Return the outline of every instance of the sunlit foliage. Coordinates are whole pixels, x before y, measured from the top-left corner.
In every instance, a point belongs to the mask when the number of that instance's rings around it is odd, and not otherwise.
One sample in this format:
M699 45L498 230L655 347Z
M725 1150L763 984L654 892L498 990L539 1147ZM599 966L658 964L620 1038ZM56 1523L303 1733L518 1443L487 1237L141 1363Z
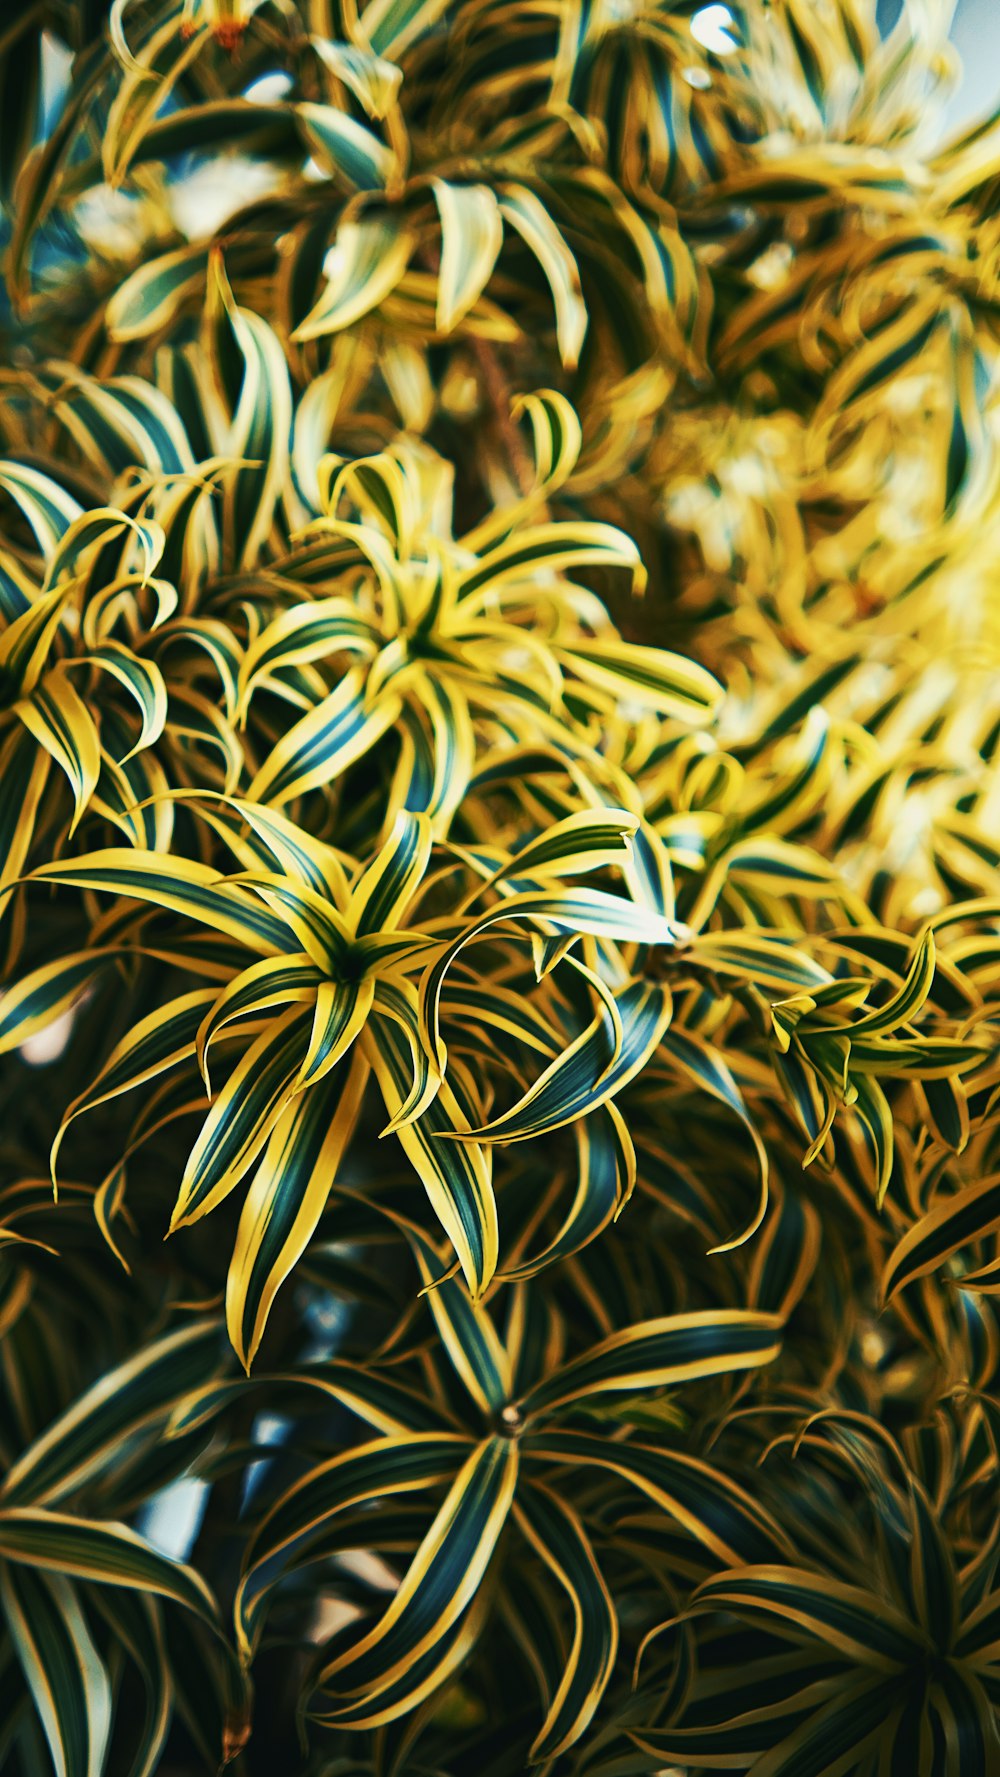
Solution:
M38 1L2 26L0 500L0 1764L15 1777L166 1777L227 1766L244 1777L619 1777L726 1769L761 1777L990 1777L1000 1769L1000 1322L1000 756L997 423L1000 143L992 123L945 143L939 108L954 79L947 0L908 0L885 31L872 0L752 0L656 7L624 0L115 0L114 6Z

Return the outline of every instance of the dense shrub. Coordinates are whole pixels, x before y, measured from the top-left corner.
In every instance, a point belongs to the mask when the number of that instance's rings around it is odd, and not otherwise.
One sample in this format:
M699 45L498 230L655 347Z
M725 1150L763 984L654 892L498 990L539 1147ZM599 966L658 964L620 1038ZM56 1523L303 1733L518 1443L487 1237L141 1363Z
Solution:
M117 0L114 6L37 1L2 27L3 371L0 383L0 1453L0 1762L12 1777L161 1777L217 1769L307 1777L572 1777L728 1769L765 1777L985 1777L1000 1770L999 1322L1000 712L996 691L998 139L990 124L942 147L938 99L952 80L946 0L912 0L880 31L874 0L731 0L728 7L563 0Z

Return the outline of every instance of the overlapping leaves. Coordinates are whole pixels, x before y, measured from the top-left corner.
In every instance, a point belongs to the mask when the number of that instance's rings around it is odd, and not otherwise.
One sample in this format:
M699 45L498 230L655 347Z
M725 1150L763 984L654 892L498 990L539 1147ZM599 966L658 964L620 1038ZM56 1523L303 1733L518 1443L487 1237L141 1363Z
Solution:
M998 1172L996 757L996 137L992 121L942 149L932 135L949 7L911 3L884 32L870 3L658 7L120 1L113 7L34 5L0 34L7 367L0 377L0 1454L0 1758L19 1774L211 1767L501 1777L532 1764L578 1777L683 1769L985 1777L995 1768ZM176 1561L156 1547L163 1509L194 1494L196 1525ZM186 201L222 172L236 177L221 223ZM278 1738L298 1707L302 1744Z

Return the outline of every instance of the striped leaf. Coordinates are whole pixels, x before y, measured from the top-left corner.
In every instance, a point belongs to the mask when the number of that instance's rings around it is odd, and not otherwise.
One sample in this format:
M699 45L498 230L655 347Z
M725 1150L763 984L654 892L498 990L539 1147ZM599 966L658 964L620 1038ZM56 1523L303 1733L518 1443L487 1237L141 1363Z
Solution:
M159 1339L101 1377L46 1429L8 1469L0 1490L0 1512L8 1506L45 1505L67 1498L88 1482L113 1473L123 1447L138 1434L165 1423L176 1403L212 1368L220 1364L219 1326L216 1320L202 1320Z
M748 1756L758 1753L753 1768L765 1777L822 1777L830 1771L863 1769L862 1759L871 1757L878 1743L890 1745L903 1716L905 1690L870 1681L848 1685L832 1677L803 1688L791 1715L801 1715L814 1706L805 1719L776 1741L780 1716L768 1705L769 1720L756 1711L757 1720L744 1718L737 1727L723 1726L715 1731L651 1730L638 1736L639 1743L664 1757L697 1757L701 1749L725 1750L734 1760L745 1747Z
M295 341L304 343L345 329L379 306L401 282L416 244L416 237L396 222L372 215L355 222L343 222L338 228L334 248L326 263L328 283L318 302L291 335Z
M503 220L516 230L538 262L550 287L555 308L558 347L563 366L570 370L577 366L588 323L587 310L582 296L578 266L562 235L536 194L522 184L505 184L501 187L500 210Z
M49 770L49 755L37 747L25 729L16 723L0 748L0 910L8 904L9 896L5 893L18 879L28 861L34 833L35 823Z
M231 1342L245 1369L249 1372L277 1292L307 1247L324 1208L355 1126L368 1074L368 1064L357 1052L345 1079L301 1091L278 1117L243 1206L227 1281L226 1313Z
M433 29L445 10L445 0L371 0L360 20L361 33L373 52L392 61L398 61L408 46Z
M253 564L272 527L275 506L287 472L292 408L290 382L284 353L273 330L262 318L236 306L218 251L213 253L209 263L205 324L207 350L225 405L228 427L220 442L223 452L239 464L224 477L223 537L231 558L237 566Z
M129 693L139 708L141 720L140 733L125 760L158 741L166 725L168 703L166 687L160 669L155 663L142 659L112 640L105 640L94 654L84 657L85 662L119 682Z
M212 1042L235 1020L272 1011L277 1007L293 1003L312 1007L326 978L323 972L306 952L296 955L262 958L227 983L209 1008L198 1029L196 1053L200 1071L210 1092L209 1055Z
M347 1704L324 1689L316 1691L310 1700L308 1719L324 1727L358 1730L381 1728L414 1710L442 1688L468 1658L480 1636L488 1614L489 1598L482 1592L476 1595L455 1622L434 1639L385 1687Z
M426 815L402 812L397 816L391 833L372 861L359 876L352 890L347 916L350 927L358 937L395 930L404 920L407 906L424 875L430 855L432 834L430 822Z
M535 1257L501 1267L501 1275L505 1282L525 1281L579 1251L608 1226L627 1200L635 1181L636 1164L634 1151L625 1123L612 1102L581 1117L572 1127L578 1159L577 1184L571 1204L559 1229Z
M933 929L928 927L916 945L910 969L898 992L879 1010L867 1013L853 1021L851 1029L852 1040L859 1035L869 1038L885 1035L911 1022L927 1000L934 979L936 959L935 943Z
M122 341L144 338L161 330L172 320L188 297L204 287L210 253L203 243L195 243L176 248L139 267L116 288L105 310L105 323L112 338Z
M831 979L829 973L786 939L749 932L698 933L692 940L688 954L693 962L715 973L747 981L762 989L783 994L794 986L807 990L826 985Z
M175 856L166 859L125 848L91 851L75 863L58 861L38 867L32 874L32 880L53 882L142 900L206 925L264 955L297 948L284 924L253 898L236 887L230 890L212 867Z
M672 997L668 988L655 983L637 982L625 989L616 1000L621 1022L621 1042L616 1044L609 1014L604 1007L592 1025L555 1059L517 1104L491 1123L470 1132L470 1138L492 1142L523 1141L540 1136L594 1110L623 1089L655 1053L672 1014Z
M301 1010L294 1005L278 1017L250 1044L212 1105L187 1160L170 1223L171 1233L203 1217L229 1194L257 1158L291 1095L308 1046L308 1026Z
M324 66L340 80L359 101L368 115L374 118L384 118L397 100L403 72L391 62L351 43L332 42L316 35L311 40L313 48Z
M72 1101L64 1114L52 1148L50 1162L54 1179L59 1150L68 1128L79 1116L153 1079L195 1055L197 1037L204 1017L216 1000L219 989L211 987L196 989L138 1021L114 1047L85 1092Z
M526 892L513 894L485 913L468 922L427 971L420 986L422 1031L429 1055L437 1058L439 1069L444 1070L446 1054L440 1034L440 997L449 968L465 945L500 922L523 919L567 935L588 933L621 941L674 946L683 929L667 918L637 907L622 899L590 888L570 891Z
M660 1042L661 1054L675 1065L681 1074L691 1080L698 1090L704 1091L724 1104L737 1116L750 1138L757 1159L760 1178L760 1195L755 1215L744 1231L717 1246L713 1251L725 1251L742 1244L757 1231L767 1211L770 1166L767 1150L733 1074L719 1050L699 1035L674 1026L665 1033Z
M248 1549L247 1565L236 1595L234 1614L238 1644L245 1655L251 1654L263 1623L268 1593L292 1566L317 1557L338 1520L375 1499L418 1491L451 1479L469 1457L469 1439L439 1432L408 1432L402 1436L382 1438L340 1454L314 1467L283 1494L262 1520Z
M603 637L592 643L575 642L572 647L558 651L568 669L587 684L618 698L688 721L702 721L714 714L721 701L722 689L714 677L698 664L663 650L622 644Z
M520 848L515 855L488 878L479 893L513 875L530 879L540 874L571 875L626 861L630 854L630 842L639 824L638 819L623 810L588 810L576 812L557 822Z
M401 1222L418 1266L427 1301L444 1348L473 1402L487 1416L500 1412L511 1396L511 1376L507 1355L485 1308L470 1297L467 1288L461 1280L447 1275L438 1252L414 1224Z
M436 324L439 333L450 333L482 294L491 276L503 240L503 223L496 197L488 185L458 185L435 177L432 184L441 224L441 262L438 277Z
M1000 1174L990 1174L945 1197L910 1227L891 1253L881 1280L882 1301L889 1302L907 1285L939 1268L955 1252L986 1238L1000 1228Z
M543 1725L530 1750L532 1760L556 1757L579 1739L597 1710L614 1667L618 1642L618 1625L614 1606L579 1518L553 1491L533 1481L519 1491L515 1514L520 1529L570 1599L573 1615L573 1637L565 1668Z
M394 1127L394 1132L426 1191L428 1199L456 1253L467 1284L474 1298L480 1296L494 1275L498 1257L498 1226L488 1158L478 1142L441 1141L442 1134L468 1133L469 1121L448 1083L442 1082L434 1099L421 1114L418 1121ZM395 1119L412 1092L412 1048L409 1040L394 1019L377 1012L370 1020L362 1036L363 1047L391 1118Z
M865 1154L867 1159L877 1207L881 1207L891 1179L894 1151L893 1121L891 1109L877 1081L861 1074L852 1082L856 1095L851 1108L861 1128Z
M367 654L375 648L375 638L371 625L345 598L328 598L291 606L273 619L250 643L240 665L239 709L244 713L257 685L268 682L283 669L323 659L340 651Z
M366 674L357 668L346 674L338 689L285 731L252 781L248 794L251 799L266 803L285 803L313 789L333 782L352 763L368 752L397 720L400 706L394 695L384 694L370 705L366 697Z
M513 1501L519 1461L517 1443L493 1437L473 1449L456 1479L388 1607L371 1630L320 1670L319 1687L327 1698L342 1699L345 1712L350 1710L352 1699L363 1696L366 1711L399 1678L407 1679L404 1695L393 1702L394 1713L401 1713L408 1705L413 1666L433 1650L471 1602L484 1577ZM327 1711L326 1719L332 1722L341 1711Z
M492 592L505 585L528 579L534 570L543 569L547 575L580 566L620 566L630 571L636 584L642 586L645 574L636 545L624 532L609 524L580 522L576 524L548 524L523 527L481 556L478 564L463 574L460 586L464 613L472 614L470 596L487 588Z
M73 1007L117 954L113 949L96 949L79 953L71 953L39 967L6 988L0 1001L0 1053L9 1053L40 1032Z
M18 707L17 713L27 730L66 775L73 795L74 813L69 832L74 832L92 797L100 771L100 741L94 720L66 674L55 669L47 675Z
M259 1373L254 1377L231 1377L201 1385L185 1396L171 1414L166 1430L167 1437L180 1437L209 1423L235 1402L245 1401L253 1390L273 1391L280 1396L299 1389L319 1400L342 1405L369 1427L387 1435L424 1431L435 1416L426 1399L392 1376L391 1372L365 1369L356 1364L332 1360L273 1375Z
M120 1586L162 1596L189 1609L213 1626L218 1617L216 1602L202 1577L192 1568L161 1555L153 1546L124 1524L95 1521L31 1507L11 1507L0 1510L0 1558L16 1566L60 1574L98 1584Z
M350 191L383 191L400 179L396 157L373 130L330 105L313 103L301 103L296 106L295 115L305 144L327 174L337 179Z
M799 1642L820 1642L848 1660L886 1674L898 1672L922 1656L926 1644L922 1632L885 1601L873 1593L797 1567L748 1566L708 1580L695 1592L691 1607L697 1610L722 1610L784 1638Z
M761 1366L773 1362L781 1350L782 1317L752 1311L719 1309L666 1317L627 1327L555 1371L522 1398L521 1405L526 1414L553 1412L576 1401L609 1391L636 1391L679 1385L687 1381Z
M55 480L32 466L5 459L0 461L0 486L17 504L35 536L40 552L47 562L54 557L59 544L70 528L83 514L80 503Z
M112 1718L112 1696L109 1678L84 1616L76 1589L65 1579L10 1566L0 1573L0 1604L10 1639L44 1732L56 1777L101 1777L106 1765Z
M752 1553L759 1560L781 1560L790 1552L786 1536L753 1495L706 1462L674 1450L609 1440L586 1433L552 1429L527 1432L521 1441L525 1460L596 1469L609 1473L642 1494L724 1563L748 1559Z

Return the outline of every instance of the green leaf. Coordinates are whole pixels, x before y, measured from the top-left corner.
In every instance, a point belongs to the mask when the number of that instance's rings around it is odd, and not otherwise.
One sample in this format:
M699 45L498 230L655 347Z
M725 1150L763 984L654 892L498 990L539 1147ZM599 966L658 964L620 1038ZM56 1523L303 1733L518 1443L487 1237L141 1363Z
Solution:
M368 1071L368 1063L357 1053L345 1080L308 1087L294 1098L275 1123L241 1213L226 1291L227 1323L233 1347L248 1372L257 1351L278 1290L304 1252L320 1218L356 1124Z
M326 266L328 284L318 302L292 334L294 341L304 343L345 329L377 307L396 288L405 273L416 244L416 236L397 220L369 214L357 222L342 222Z
M304 142L323 170L332 176L339 177L350 191L381 191L399 178L396 157L371 129L330 105L300 102L294 110Z
M371 750L397 719L401 705L392 694L384 694L370 705L366 696L366 673L359 668L347 672L337 689L284 732L249 786L249 798L266 803L285 803L315 788L331 783L345 771L347 766Z
M10 1566L0 1573L0 1600L7 1629L46 1738L56 1777L103 1777L113 1716L110 1681L81 1609L75 1589L64 1579Z
M546 1413L606 1391L642 1391L761 1366L773 1361L781 1351L782 1317L741 1309L717 1309L665 1317L624 1328L550 1374L523 1397L520 1403L525 1414Z
M880 1294L887 1304L907 1285L939 1268L953 1253L987 1238L1000 1227L1000 1174L992 1173L938 1200L929 1212L918 1219L899 1241L890 1256L882 1276Z
M503 223L495 195L487 185L458 185L435 177L432 183L441 225L441 263L438 278L436 325L439 333L450 334L482 294L491 276L503 240Z
M557 1757L582 1736L600 1703L613 1669L618 1645L618 1625L614 1606L579 1517L552 1491L533 1481L519 1491L515 1512L520 1529L570 1599L573 1615L573 1636L569 1654L544 1723L531 1748L530 1758L535 1761Z
M442 1141L441 1134L468 1133L469 1121L448 1083L442 1082L433 1101L421 1113L418 1121L399 1126L394 1122L411 1095L413 1072L413 1043L395 1019L377 1011L367 1024L362 1041L380 1089L396 1136L426 1190L429 1201L454 1249L473 1297L481 1296L494 1274L498 1256L497 1214L488 1159L479 1143Z
M633 983L616 997L621 1020L622 1040L616 1056L611 1020L604 1006L592 1024L554 1060L518 1103L491 1123L470 1132L470 1138L491 1142L521 1141L535 1138L591 1112L624 1088L654 1055L672 1014L672 998L668 987L642 981Z
M529 1428L521 1440L525 1459L575 1468L594 1467L610 1473L642 1494L724 1563L744 1560L781 1561L791 1552L783 1531L751 1494L710 1464L676 1450L616 1441L579 1432Z
M348 1712L356 1698L363 1697L366 1712L397 1679L411 1680L411 1666L431 1653L468 1607L483 1579L512 1504L519 1463L517 1444L493 1437L473 1449L448 1494L391 1601L372 1629L322 1668L317 1685L327 1699L340 1701ZM393 1704L394 1713L402 1713L409 1703L405 1692ZM325 1717L331 1723L339 1712L326 1710Z
M572 369L577 365L588 323L587 310L582 296L578 266L560 231L535 193L522 185L505 183L501 188L500 209L502 218L516 230L538 262L550 286L555 307L557 339L561 359L565 368Z
M94 1480L112 1474L130 1440L166 1421L172 1409L209 1370L220 1365L221 1356L218 1320L201 1320L146 1345L87 1389L9 1466L0 1490L0 1512L10 1506L49 1504L66 1498Z
M401 1495L449 1480L469 1457L470 1439L440 1432L409 1431L402 1436L382 1438L343 1453L315 1467L285 1492L264 1517L249 1545L234 1608L237 1640L245 1655L250 1655L259 1635L269 1592L292 1566L321 1556L325 1539L337 1520L377 1498Z
M783 1638L802 1643L820 1642L849 1660L887 1674L897 1673L922 1656L925 1644L921 1631L884 1599L869 1591L802 1568L750 1566L709 1579L693 1594L692 1609L726 1612Z
M206 1583L194 1569L166 1558L125 1524L95 1521L31 1507L11 1508L0 1510L0 1557L17 1565L54 1572L96 1583L120 1586L157 1594L184 1606L214 1626L218 1609Z

